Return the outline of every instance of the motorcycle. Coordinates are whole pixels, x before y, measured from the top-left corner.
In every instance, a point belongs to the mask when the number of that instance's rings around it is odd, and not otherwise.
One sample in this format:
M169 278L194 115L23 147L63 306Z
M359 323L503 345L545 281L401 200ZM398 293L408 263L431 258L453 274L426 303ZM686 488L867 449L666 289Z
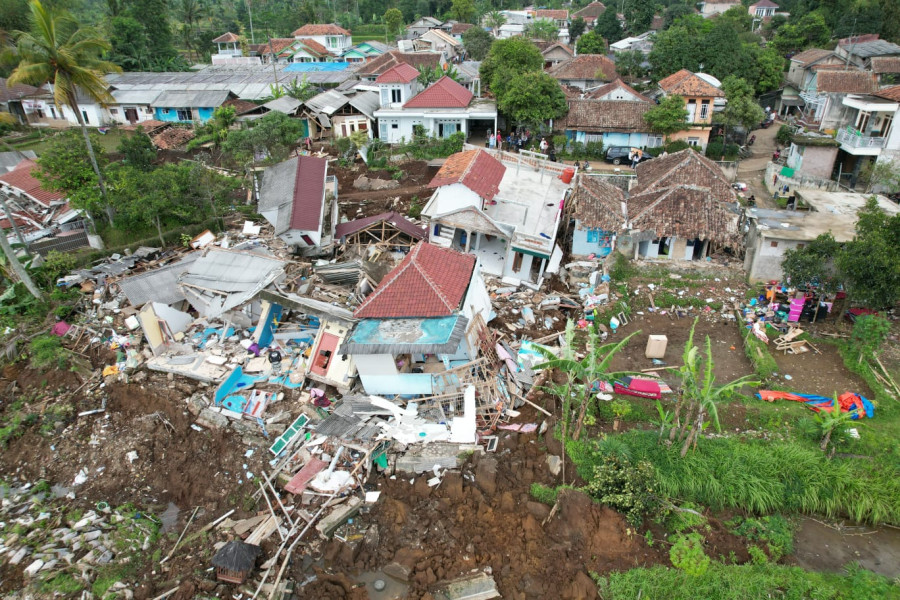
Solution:
M747 143L747 146L752 146L755 141L756 137L755 135L751 135Z

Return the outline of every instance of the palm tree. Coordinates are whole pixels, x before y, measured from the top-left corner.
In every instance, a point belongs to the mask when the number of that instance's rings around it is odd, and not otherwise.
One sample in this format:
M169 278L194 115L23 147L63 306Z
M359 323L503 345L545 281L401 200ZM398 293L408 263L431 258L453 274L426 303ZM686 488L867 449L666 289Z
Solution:
M184 42L189 54L190 59L195 53L199 59L200 53L194 47L194 35L195 25L204 17L205 5L198 0L181 0L176 9L176 15L181 23L181 30Z
M23 83L38 86L51 84L56 107L68 106L74 113L83 133L90 161L98 179L99 188L106 207L108 219L112 222L113 216L112 209L107 200L105 183L97 162L84 119L77 100L78 91L100 104L112 101L103 74L120 71L118 66L100 59L102 53L111 49L109 44L93 27L80 27L70 14L43 7L40 0L31 0L29 4L31 12L32 32L16 32L17 52L20 62L8 79L8 86Z
M497 37L499 30L506 22L506 18L504 14L498 11L492 11L485 16L485 25L491 28L493 35Z
M557 41L559 34L559 29L553 21L548 19L537 19L527 25L525 32L528 37L535 39L546 41Z

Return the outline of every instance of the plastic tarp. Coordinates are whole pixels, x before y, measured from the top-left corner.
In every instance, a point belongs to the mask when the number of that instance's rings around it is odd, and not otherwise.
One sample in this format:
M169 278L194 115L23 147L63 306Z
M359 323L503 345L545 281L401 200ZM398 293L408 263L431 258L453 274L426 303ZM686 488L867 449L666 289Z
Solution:
M786 400L800 402L806 404L808 408L817 412L832 410L833 398L810 394L799 394L767 390L761 390L756 394L760 399L770 402L777 400ZM842 412L854 413L852 419L857 420L862 414L871 419L874 415L874 407L869 400L858 394L847 392L839 396L837 400Z

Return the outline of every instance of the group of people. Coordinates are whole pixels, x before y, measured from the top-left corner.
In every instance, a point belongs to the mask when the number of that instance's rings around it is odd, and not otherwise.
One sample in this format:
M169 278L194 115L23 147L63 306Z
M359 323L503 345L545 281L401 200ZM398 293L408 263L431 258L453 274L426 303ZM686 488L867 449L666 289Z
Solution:
M495 149L518 152L529 147L529 145L533 140L531 131L527 129L519 129L511 132L505 138L500 130L494 131L488 130L486 145L489 149ZM538 147L541 153L547 154L550 160L556 162L555 150L550 142L546 137L542 137Z

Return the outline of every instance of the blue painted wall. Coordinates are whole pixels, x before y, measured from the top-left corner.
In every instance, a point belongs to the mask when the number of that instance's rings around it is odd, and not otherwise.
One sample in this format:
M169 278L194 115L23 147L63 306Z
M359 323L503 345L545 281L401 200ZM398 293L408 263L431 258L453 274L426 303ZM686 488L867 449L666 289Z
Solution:
M166 122L183 122L188 123L193 121L182 121L178 119L177 107L158 107L154 109L155 119ZM194 119L204 123L212 117L215 107L204 107L202 108L194 108L192 111Z
M626 133L604 132L602 138L604 148L608 148L612 146L630 146L642 148L649 142L649 133ZM586 133L572 130L568 130L566 133L568 139L585 144L586 137Z
M404 373L389 375L365 375L360 372L360 378L366 393L378 395L432 395L432 375L427 373Z
M581 255L586 255L595 254L599 257L607 256L612 250L612 245L613 236L612 232L606 232L599 229L590 230L582 227L580 223L576 220L576 226L573 232L572 250L572 254Z

